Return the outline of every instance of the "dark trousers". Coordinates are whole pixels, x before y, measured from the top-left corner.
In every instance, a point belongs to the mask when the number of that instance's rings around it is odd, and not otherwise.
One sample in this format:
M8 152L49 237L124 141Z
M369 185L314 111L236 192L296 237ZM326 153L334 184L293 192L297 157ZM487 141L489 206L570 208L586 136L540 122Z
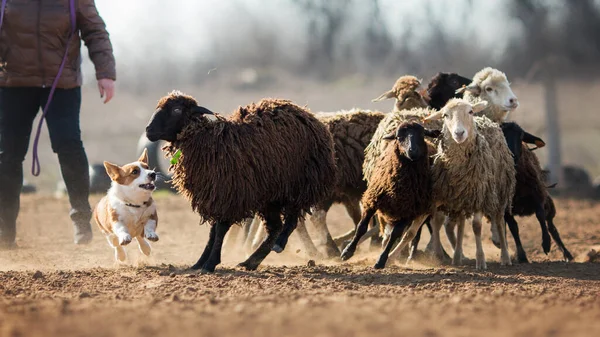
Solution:
M14 242L16 231L16 222L20 205L20 195L23 179L23 162L28 150L35 117L45 106L50 89L44 88L14 87L16 88L0 88L0 242ZM58 155L62 175L66 185L71 206L70 217L76 223L89 223L91 216L91 209L89 203L89 179L88 162L81 138L80 122L81 88L56 89L46 116L46 122L53 151Z

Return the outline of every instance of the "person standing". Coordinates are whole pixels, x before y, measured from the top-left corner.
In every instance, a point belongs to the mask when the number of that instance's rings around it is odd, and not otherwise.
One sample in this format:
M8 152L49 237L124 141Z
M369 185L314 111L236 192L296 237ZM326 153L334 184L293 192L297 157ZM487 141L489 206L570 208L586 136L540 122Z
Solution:
M81 64L81 40L87 47L89 56L94 65L100 95L107 104L112 98L115 90L116 70L112 45L103 20L98 13L94 0L3 0L5 4L3 20L0 30L0 248L15 248L16 225L20 204L20 195L23 179L23 162L27 154L33 125L35 117L46 104L53 83L65 56L64 68L58 80L54 94L48 106L46 119L52 150L57 154L62 175L68 192L71 208L70 215L74 228L74 243L79 244L89 243L92 239L91 221L91 208L89 202L89 180L88 161L82 141L80 126L81 88L82 83ZM71 17L74 10L75 30L73 35Z

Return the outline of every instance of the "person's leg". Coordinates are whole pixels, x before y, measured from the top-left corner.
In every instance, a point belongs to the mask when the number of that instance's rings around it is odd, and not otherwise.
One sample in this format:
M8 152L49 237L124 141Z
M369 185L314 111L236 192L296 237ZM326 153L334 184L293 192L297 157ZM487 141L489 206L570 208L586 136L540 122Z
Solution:
M14 247L16 232L16 220L18 216L20 204L20 195L23 179L23 163L28 148L33 122L39 109L39 102L40 88L0 88L0 248Z
M56 89L48 110L46 119L53 151L58 155L61 171L67 190L71 206L70 216L73 222L75 231L75 243L84 244L92 241L92 234L90 222L91 218L91 208L89 202L89 168L88 161L81 138L80 122L81 88ZM42 106L45 106L48 90L47 90L42 100Z

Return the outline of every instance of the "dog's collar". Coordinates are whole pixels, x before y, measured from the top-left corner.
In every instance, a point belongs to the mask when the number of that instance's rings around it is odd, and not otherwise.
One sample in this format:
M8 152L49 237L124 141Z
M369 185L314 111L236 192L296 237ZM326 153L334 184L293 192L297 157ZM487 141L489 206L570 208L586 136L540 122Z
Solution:
M151 203L150 198L149 200L145 202L142 205L138 205L129 203L125 203L126 206L136 208L141 208L143 205L144 207L150 205Z

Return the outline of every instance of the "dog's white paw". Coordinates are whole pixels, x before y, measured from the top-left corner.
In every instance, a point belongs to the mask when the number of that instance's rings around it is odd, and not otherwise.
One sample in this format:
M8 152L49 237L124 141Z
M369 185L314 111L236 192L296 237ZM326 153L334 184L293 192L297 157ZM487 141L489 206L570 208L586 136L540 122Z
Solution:
M129 244L132 240L132 239L131 235L127 234L121 234L123 235L119 235L119 245L123 246Z
M152 242L155 242L159 240L159 239L158 235L154 232L146 232L144 236L145 236L145 238Z

